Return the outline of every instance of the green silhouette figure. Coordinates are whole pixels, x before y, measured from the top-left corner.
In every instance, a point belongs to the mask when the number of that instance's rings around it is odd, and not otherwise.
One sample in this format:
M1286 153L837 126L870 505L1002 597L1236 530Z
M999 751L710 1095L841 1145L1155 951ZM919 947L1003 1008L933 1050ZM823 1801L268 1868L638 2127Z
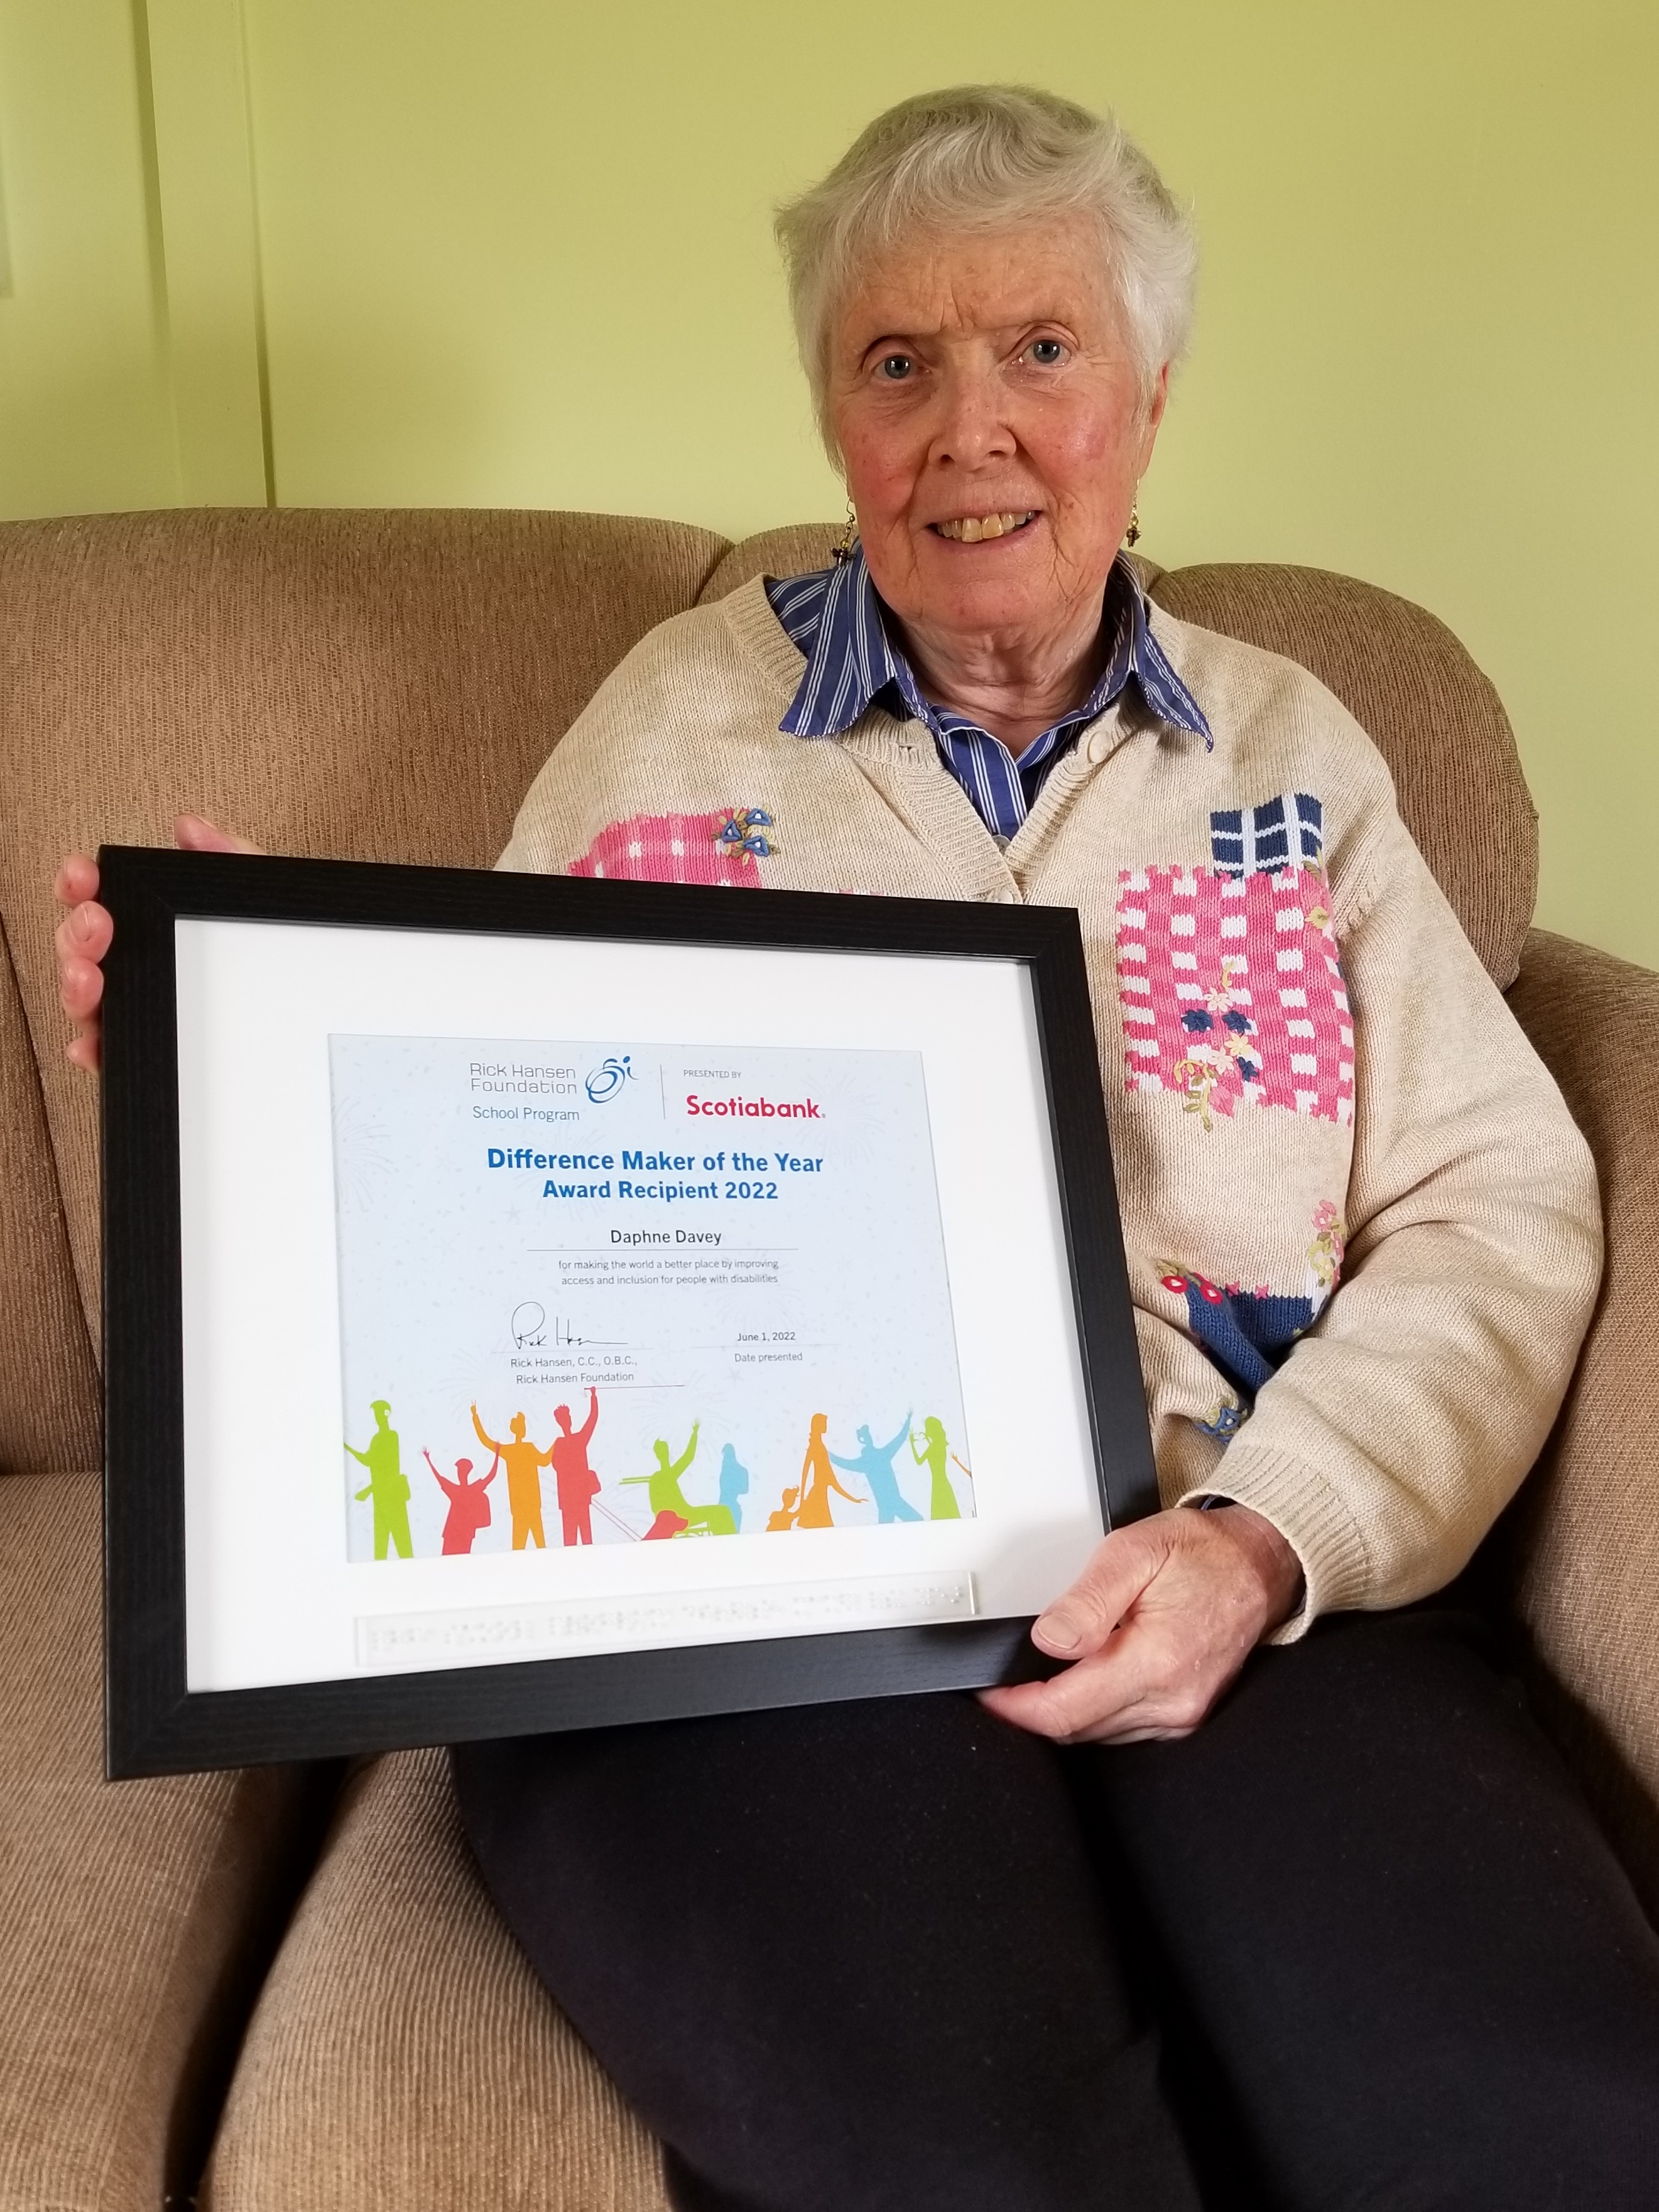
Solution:
M737 1534L737 1527L730 1507L725 1504L694 1505L684 1498L680 1480L689 1468L696 1452L700 1423L694 1423L688 1445L679 1459L672 1462L667 1441L659 1438L653 1444L658 1465L650 1474L622 1478L622 1485L647 1485L648 1502L659 1523L665 1513L682 1521L686 1526L676 1534L700 1528L710 1534Z
M945 1431L937 1417L927 1417L922 1429L927 1448L919 1450L914 1431L909 1439L915 1462L929 1468L932 1481L929 1518L936 1521L963 1517L946 1470L948 1443Z
M408 1516L410 1485L401 1470L398 1434L389 1426L390 1406L386 1400L371 1402L377 1425L366 1449L361 1451L346 1442L343 1449L369 1472L369 1483L354 1494L358 1501L374 1499L374 1559L386 1559L389 1546L401 1559L413 1558Z

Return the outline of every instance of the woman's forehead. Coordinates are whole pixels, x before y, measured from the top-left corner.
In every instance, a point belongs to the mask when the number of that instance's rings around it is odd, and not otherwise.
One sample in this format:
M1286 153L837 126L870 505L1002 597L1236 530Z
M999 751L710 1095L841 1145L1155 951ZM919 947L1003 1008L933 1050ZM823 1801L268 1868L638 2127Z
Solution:
M855 265L836 319L840 344L858 352L883 336L1006 328L1047 319L1074 324L1115 320L1113 299L1100 230L1086 218L1068 216L1004 231L929 232L902 239Z

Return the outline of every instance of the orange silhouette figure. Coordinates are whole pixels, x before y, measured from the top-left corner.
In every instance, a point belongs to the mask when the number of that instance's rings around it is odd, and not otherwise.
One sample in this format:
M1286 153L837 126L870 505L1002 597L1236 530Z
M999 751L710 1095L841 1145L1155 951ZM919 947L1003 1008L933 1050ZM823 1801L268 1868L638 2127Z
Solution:
M793 1525L795 1510L800 1495L799 1488L791 1487L783 1491L781 1508L769 1516L767 1528L769 1532L786 1531Z
M538 1548L546 1548L542 1518L541 1468L552 1463L552 1448L544 1450L527 1439L526 1416L520 1412L511 1417L511 1442L502 1443L493 1439L483 1428L475 1403L470 1410L477 1437L506 1463L514 1549L524 1549L532 1539Z
M590 1385L590 1413L582 1428L572 1434L570 1409L565 1406L556 1407L555 1416L560 1431L550 1444L551 1463L555 1471L556 1494L562 1525L562 1542L565 1547L593 1543L590 1516L591 1501L602 1486L587 1463L586 1449L598 1420L597 1393Z
M479 1483L468 1482L473 1462L462 1457L455 1462L456 1480L453 1482L442 1475L426 1448L422 1451L432 1473L451 1503L442 1530L441 1549L443 1556L470 1555L476 1534L491 1522L491 1504L485 1493L501 1466L498 1455L489 1473Z
M798 1528L827 1528L833 1526L830 1501L831 1492L853 1503L866 1503L867 1499L846 1490L836 1479L824 1438L828 1414L816 1413L811 1417L808 1443L803 1464L799 1499L793 1525ZM775 1524L776 1516L769 1519L769 1528Z

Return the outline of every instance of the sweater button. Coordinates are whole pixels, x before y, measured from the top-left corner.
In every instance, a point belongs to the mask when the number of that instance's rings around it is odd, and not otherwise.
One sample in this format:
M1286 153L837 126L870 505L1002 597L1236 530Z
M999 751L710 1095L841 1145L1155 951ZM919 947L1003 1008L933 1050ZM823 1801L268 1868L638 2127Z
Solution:
M1103 732L1097 732L1090 737L1085 746L1085 757L1090 763L1098 765L1104 762L1112 750L1111 739Z
M1007 904L1019 902L1020 896L1017 890L1011 889L1002 889L994 895L996 902Z

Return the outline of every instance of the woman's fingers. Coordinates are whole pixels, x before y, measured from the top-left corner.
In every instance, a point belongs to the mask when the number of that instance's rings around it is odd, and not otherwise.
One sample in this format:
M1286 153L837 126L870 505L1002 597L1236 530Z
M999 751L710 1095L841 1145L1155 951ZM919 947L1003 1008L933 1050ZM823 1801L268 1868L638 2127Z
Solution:
M100 967L93 960L59 955L60 1002L72 1019L81 1024L94 1020L99 1013L103 993L103 977Z
M262 848L220 827L206 817L192 814L181 814L174 822L175 842L181 850L259 854Z
M1079 1578L1034 1625L1034 1642L1073 1663L1051 1680L1003 1686L981 1694L988 1709L1014 1724L1064 1742L1127 1741L1190 1734L1236 1674L1266 1630L1285 1619L1295 1602L1299 1568L1295 1554L1271 1524L1241 1506L1220 1516L1170 1510L1114 1533L1097 1549Z
M1250 1643L1222 1649L1200 1634L1182 1634L1171 1622L1136 1619L1117 1632L1106 1650L1082 1660L1047 1682L1021 1684L981 1692L982 1701L1001 1718L1056 1741L1072 1743L1171 1739L1189 1734L1198 1726L1247 1656Z
M113 922L106 908L89 899L73 907L61 920L54 939L60 969L73 963L99 963L106 957L112 938Z
M1078 1660L1101 1649L1163 1565L1167 1552L1161 1524L1164 1516L1111 1532L1095 1550L1076 1582L1043 1612L1033 1626L1033 1641L1051 1656Z
M100 1064L100 1028L94 1018L65 1047L65 1056L72 1065L88 1073L98 1073Z
M95 862L84 854L72 854L65 856L54 880L54 896L62 905L71 907L96 898L99 886L99 872Z
M112 939L112 921L106 909L94 900L84 900L72 908L62 919L55 935L61 1004L71 1018L83 1027L65 1049L72 1065L95 1073L100 1062L99 1016L105 982L100 964ZM91 863L83 860L71 874L71 863L67 861L59 875L59 884L67 889L85 880L88 871L95 887L97 874Z
M67 1058L76 1066L94 1073L100 1065L100 1014L104 988L101 964L113 939L113 920L97 898L100 878L95 861L82 854L66 855L53 882L54 896L67 909L55 935L61 1004L82 1030L66 1047ZM178 816L174 824L175 843L185 851L255 854L261 848L199 815Z

